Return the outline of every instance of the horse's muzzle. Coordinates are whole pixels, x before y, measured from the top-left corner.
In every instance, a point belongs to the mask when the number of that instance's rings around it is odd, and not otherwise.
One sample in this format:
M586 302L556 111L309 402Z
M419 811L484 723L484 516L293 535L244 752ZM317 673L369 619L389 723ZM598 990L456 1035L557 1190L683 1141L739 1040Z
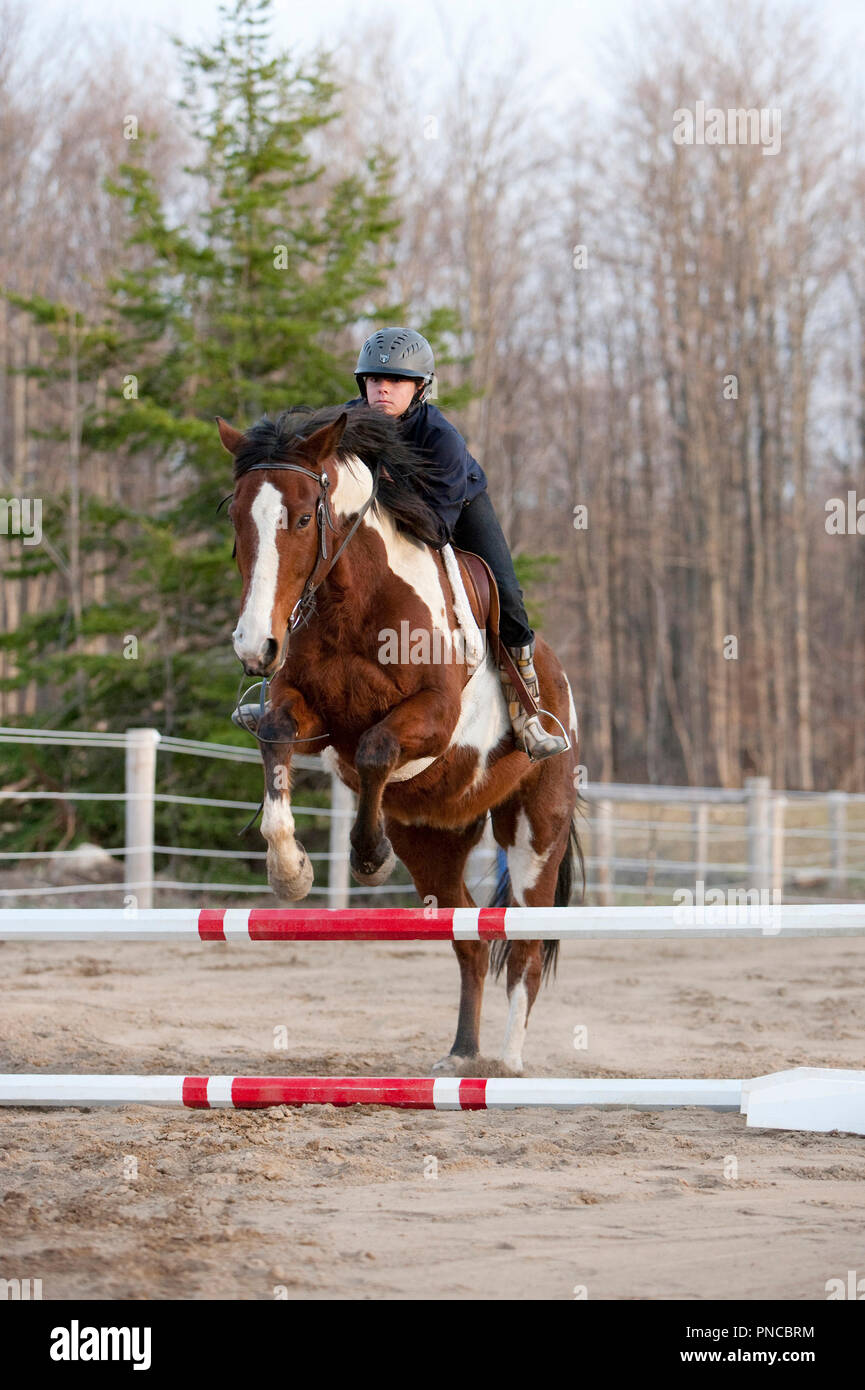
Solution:
M266 641L257 655L237 653L243 667L244 673L249 676L267 677L272 674L276 662L278 651L278 644L274 638L270 637Z

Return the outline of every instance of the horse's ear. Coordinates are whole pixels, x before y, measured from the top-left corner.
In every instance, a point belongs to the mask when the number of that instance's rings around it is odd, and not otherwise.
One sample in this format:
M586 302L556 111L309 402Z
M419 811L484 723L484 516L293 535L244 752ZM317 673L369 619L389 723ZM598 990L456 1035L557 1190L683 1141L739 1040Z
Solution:
M241 446L244 442L245 436L226 422L223 418L216 416L216 420L221 441L226 450L234 456L239 452Z
M317 463L332 456L338 448L346 427L348 418L347 412L343 412L331 424L324 426L309 436L304 442L304 452L313 462Z

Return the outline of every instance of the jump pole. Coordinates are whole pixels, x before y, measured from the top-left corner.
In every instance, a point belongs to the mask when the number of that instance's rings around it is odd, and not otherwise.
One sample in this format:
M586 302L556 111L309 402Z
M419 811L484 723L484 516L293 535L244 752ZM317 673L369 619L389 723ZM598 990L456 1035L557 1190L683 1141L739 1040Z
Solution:
M571 1109L606 1107L657 1110L688 1106L743 1113L748 1127L826 1132L835 1130L865 1135L865 1071L803 1067L746 1080L699 1079L467 1078L327 1078L295 1077L0 1074L0 1106L65 1108L146 1105L208 1109L258 1109L275 1106L332 1105L337 1106L370 1105L400 1109L445 1111L535 1108Z
M185 1076L0 1074L0 1106L102 1107L138 1104L185 1107L195 1109L234 1108L238 1109L329 1104L336 1106L367 1105L406 1109L457 1110L540 1108L568 1109L586 1106L613 1106L655 1110L691 1105L721 1110L740 1110L743 1084L741 1080L628 1079L424 1078Z
M740 904L634 907L567 907L336 909L307 908L225 909L0 909L0 941L155 941L186 940L215 941L394 941L660 939L865 936L865 904Z

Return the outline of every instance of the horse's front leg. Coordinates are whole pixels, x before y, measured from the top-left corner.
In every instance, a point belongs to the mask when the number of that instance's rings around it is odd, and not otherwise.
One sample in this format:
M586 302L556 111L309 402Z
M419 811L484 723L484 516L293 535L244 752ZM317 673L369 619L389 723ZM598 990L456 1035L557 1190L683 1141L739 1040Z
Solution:
M440 756L446 749L459 715L459 699L449 697L442 691L423 690L409 697L382 720L362 735L355 754L355 766L360 786L356 818L350 834L351 845L350 868L357 882L369 886L377 886L388 878L396 863L391 843L384 832L381 808L384 789L391 774L400 764L417 758Z
M291 762L296 739L308 739L324 733L322 722L297 691L289 690L276 701L261 720L258 730L265 777L265 794L261 829L268 846L266 861L269 886L276 896L287 901L296 901L307 896L313 883L313 869L305 848L296 838L290 791ZM317 744L304 742L303 751L317 751Z

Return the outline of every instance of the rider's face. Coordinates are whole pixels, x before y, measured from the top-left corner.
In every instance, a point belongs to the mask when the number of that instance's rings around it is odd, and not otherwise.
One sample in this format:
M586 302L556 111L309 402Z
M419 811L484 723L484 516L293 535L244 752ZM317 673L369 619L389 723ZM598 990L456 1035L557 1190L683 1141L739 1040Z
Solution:
M370 407L394 417L400 416L409 406L417 389L421 384L418 380L388 376L367 375L365 378L367 401Z

